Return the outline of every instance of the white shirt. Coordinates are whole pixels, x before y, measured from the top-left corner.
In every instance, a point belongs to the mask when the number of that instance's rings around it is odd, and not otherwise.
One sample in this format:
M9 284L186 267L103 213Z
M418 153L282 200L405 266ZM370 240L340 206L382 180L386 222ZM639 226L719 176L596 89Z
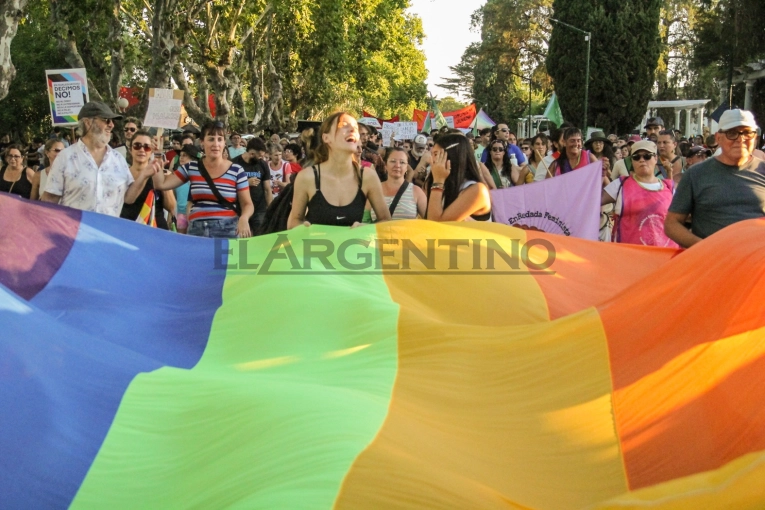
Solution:
M99 168L84 143L81 140L62 151L55 160L47 179L44 191L62 197L61 204L73 208L119 217L123 206L126 192L134 180L126 161L118 152L107 145L105 155Z

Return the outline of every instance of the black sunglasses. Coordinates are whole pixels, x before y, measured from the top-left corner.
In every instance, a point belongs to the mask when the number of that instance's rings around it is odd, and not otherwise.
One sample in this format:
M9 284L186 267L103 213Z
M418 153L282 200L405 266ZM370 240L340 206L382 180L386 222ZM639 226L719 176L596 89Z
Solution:
M651 160L654 156L653 154L635 154L631 156L632 160L637 162L638 161L642 160L647 161Z
M146 152L148 152L152 151L152 148L150 144L133 143L132 145L132 149L135 150L142 150Z

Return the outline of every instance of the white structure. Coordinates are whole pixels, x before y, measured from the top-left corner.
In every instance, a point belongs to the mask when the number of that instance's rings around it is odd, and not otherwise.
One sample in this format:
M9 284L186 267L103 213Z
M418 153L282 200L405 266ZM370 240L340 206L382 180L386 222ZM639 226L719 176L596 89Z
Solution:
M706 122L704 117L706 104L711 100L683 100L661 101L652 101L648 103L648 109L639 127L641 133L649 117L656 117L656 110L662 108L674 108L674 124L676 130L681 124L681 114L685 112L685 127L684 136L688 138L695 135L702 135L705 127L709 128L708 119Z
M765 60L760 60L762 61L750 63L742 68L735 68L736 74L732 79L733 84L745 83L745 91L744 110L751 110L752 104L752 95L755 83L757 80L765 78ZM728 98L729 93L727 80L722 80L718 81L720 87L721 98Z
M543 115L535 115L531 117L531 127L529 127L529 117L517 118L516 135L519 141L526 138L530 138L537 134L539 128L541 123L549 120ZM548 127L543 130L549 129Z

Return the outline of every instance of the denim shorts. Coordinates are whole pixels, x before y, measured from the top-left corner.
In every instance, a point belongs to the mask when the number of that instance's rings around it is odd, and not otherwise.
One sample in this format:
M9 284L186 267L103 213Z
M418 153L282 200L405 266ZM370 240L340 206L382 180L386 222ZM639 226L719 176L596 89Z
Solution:
M237 231L238 217L235 218L215 219L198 219L190 222L187 234L195 236L213 238L237 238Z

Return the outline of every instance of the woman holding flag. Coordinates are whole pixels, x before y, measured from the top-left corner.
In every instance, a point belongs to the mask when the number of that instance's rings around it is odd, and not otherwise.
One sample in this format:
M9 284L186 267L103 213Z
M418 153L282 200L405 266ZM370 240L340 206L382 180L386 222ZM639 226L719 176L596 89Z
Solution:
M144 188L136 200L131 204L124 203L120 217L166 230L168 230L168 224L164 215L164 210L169 211L171 215L175 213L175 198L171 192L159 192L155 191L152 180L147 178ZM132 160L130 171L136 181L151 163L153 151L153 139L149 132L144 130L138 130L133 136L128 147Z

